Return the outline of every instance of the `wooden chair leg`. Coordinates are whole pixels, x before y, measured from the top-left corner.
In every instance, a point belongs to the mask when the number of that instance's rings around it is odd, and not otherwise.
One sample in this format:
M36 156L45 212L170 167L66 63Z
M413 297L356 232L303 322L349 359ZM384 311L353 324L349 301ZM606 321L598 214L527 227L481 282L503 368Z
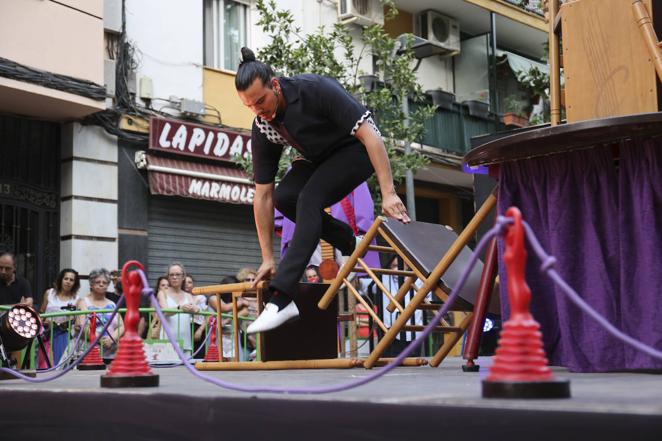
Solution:
M430 367L437 367L443 360L462 337L465 331L469 325L473 317L473 313L468 313L466 317L462 321L459 326L462 330L453 333L451 339L445 340L443 345L433 357L430 362Z
M348 276L353 269L359 257L363 256L368 249L377 232L379 227L383 221L383 217L377 217L372 225L366 233L363 239L352 255L350 257L347 263L340 270L338 274L318 303L318 307L321 309L327 309L343 282Z
M490 302L497 270L497 249L496 238L492 239L486 252L484 265L474 307L473 320L469 329L467 337L467 342L464 349L463 358L467 360L466 364L462 368L464 372L475 372L479 370L479 366L473 362L478 356L479 345L482 334L482 328L486 315L488 306Z
M232 304L233 318L232 322L233 332L234 359L234 361L239 362L239 342L238 311L237 298L242 296L242 292L232 293L232 297L233 301Z

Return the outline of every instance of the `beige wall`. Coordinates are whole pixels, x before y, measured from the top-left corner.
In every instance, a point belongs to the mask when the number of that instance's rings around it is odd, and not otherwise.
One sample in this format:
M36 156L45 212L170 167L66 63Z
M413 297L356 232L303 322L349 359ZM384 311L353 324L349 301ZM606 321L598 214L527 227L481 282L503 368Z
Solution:
M235 75L233 74L210 68L205 68L203 81L204 87L204 99L205 103L215 107L220 111L223 124L228 126L249 129L251 128L254 115L242 104L237 95L234 84ZM208 118L210 122L216 122L217 118Z
M60 0L64 5L47 0L33 1L0 0L0 56L22 64L51 72L91 81L103 85L103 0Z

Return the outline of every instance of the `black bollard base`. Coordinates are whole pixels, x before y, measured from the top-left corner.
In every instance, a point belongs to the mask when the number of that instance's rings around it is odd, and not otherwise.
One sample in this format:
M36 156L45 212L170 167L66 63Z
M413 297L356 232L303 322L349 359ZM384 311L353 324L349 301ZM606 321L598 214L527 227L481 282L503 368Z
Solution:
M100 383L101 387L112 388L146 387L159 387L159 375L128 376L118 376L103 375L100 379Z
M502 382L482 381L482 394L483 398L528 399L549 399L570 398L570 384L569 380L554 380L550 381L528 382Z

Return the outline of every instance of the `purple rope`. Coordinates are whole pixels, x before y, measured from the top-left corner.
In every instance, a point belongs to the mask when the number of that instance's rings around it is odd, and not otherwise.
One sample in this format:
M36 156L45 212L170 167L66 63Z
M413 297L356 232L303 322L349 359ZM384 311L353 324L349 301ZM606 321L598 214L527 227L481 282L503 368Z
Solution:
M27 376L16 370L9 368L0 367L0 371L8 373L19 379L21 379L33 383L43 383L57 379L61 377L67 373L80 363L98 343L109 327L118 311L120 305L125 295L122 295L119 300L109 319L99 334L95 339L75 362L57 374L44 378L34 378Z
M655 358L662 359L662 351L656 349L641 342L626 334L614 326L586 303L573 288L571 288L553 268L556 259L545 252L534 233L529 224L523 221L523 224L530 244L542 263L540 270L550 278L561 288L563 293L578 307L585 313L592 318L609 333L618 339L634 348Z
M382 368L364 378L351 382L332 386L312 388L283 388L263 386L249 386L236 384L224 381L199 372L190 364L185 355L175 340L172 331L166 322L160 307L154 296L154 291L150 287L143 271L138 270L145 288L142 290L143 294L151 296L151 301L161 322L167 336L184 365L195 377L226 389L245 392L259 393L302 394L319 394L330 393L348 390L374 381L386 374L396 367L417 347L427 338L448 311L458 296L465 283L481 252L491 238L500 233L504 225L498 223L481 239L472 256L468 265L448 299L421 333L418 338L411 342L397 358Z
M204 341L200 343L200 346L196 350L188 359L189 361L196 358L202 349L206 347L210 340L211 332L207 332L207 336L206 336ZM149 363L149 366L153 368L171 368L180 366L184 363L181 362L160 364L156 363Z
M72 349L70 353L65 357L60 360L58 364L50 368L42 369L37 369L37 372L42 373L50 372L56 370L61 367L68 363L74 358L75 354L74 350ZM83 329L89 320L89 315L86 315L86 320L81 329L77 334L74 343L70 347L72 348L77 348L79 344L81 338L83 334ZM38 353L42 350L38 347L37 351Z

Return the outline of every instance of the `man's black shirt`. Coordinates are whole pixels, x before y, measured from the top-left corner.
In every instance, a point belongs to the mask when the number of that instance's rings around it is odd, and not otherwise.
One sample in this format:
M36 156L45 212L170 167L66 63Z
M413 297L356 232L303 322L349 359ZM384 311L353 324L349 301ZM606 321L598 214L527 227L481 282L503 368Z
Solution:
M0 304L6 305L19 303L22 297L28 298L33 296L29 282L24 278L16 275L14 280L8 287L3 280L0 280Z
M278 168L278 163L284 145L291 145L306 159L316 164L321 162L338 149L353 145L362 145L354 135L359 126L370 117L370 112L352 96L334 79L312 74L304 74L291 77L281 77L279 80L286 104L284 111L278 114L272 123L267 122L258 117L253 121L251 146L253 161L254 179L257 184L267 184L273 182Z

